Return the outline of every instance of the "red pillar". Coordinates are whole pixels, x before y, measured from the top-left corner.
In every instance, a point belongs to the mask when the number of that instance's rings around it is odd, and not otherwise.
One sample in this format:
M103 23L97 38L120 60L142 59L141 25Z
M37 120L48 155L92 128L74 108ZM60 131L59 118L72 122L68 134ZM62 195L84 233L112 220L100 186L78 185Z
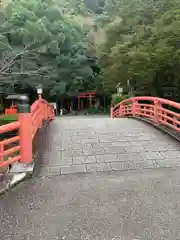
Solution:
M160 101L159 100L155 100L154 103L154 117L153 121L157 124L159 124L160 123L162 111L161 110L162 106Z
M80 97L78 95L78 110L80 110L81 106L80 101Z
M32 148L32 120L31 113L21 113L19 116L20 127L19 131L20 141L20 152L21 158L20 162L23 163L30 163L33 161Z
M2 143L0 143L0 163L4 161L4 155L3 157L4 151L4 144Z

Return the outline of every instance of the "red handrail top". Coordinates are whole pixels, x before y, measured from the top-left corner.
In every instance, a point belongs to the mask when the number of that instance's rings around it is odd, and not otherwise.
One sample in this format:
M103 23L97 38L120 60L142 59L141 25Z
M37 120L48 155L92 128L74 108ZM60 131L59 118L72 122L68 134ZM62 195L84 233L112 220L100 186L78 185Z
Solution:
M1 134L15 130L19 128L20 127L20 123L17 121L12 123L11 123L0 126L0 134Z

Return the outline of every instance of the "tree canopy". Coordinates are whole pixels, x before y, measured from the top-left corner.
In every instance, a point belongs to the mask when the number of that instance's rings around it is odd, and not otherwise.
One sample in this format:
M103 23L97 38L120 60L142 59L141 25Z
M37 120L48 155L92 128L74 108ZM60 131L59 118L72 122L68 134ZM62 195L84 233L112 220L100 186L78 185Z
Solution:
M15 0L7 5L4 10L4 20L0 28L0 54L1 58L0 69L0 83L6 92L18 91L16 90L28 86L34 87L39 83L43 84L44 88L49 90L51 96L62 94L66 92L83 91L86 89L92 89L98 87L98 84L95 84L95 76L91 67L86 53L88 40L87 37L87 29L78 23L67 10L67 4L60 3L50 0L32 0L28 1L24 0ZM78 5L75 10L79 11Z
M179 8L180 0L159 0L155 1L147 0L74 0L69 1L63 0L60 1L56 0L10 0L8 4L6 3L1 11L0 40L0 86L7 92L20 91L28 86L33 88L40 82L47 91L50 96L56 96L67 93L103 89L110 92L115 92L117 84L121 84L125 92L129 91L135 95L156 95L162 97L166 97L170 94L172 98L177 100L180 81L179 67L180 59L179 43L180 19L180 12Z
M179 0L159 0L155 1L145 0L125 0L119 1L114 0L114 5L113 12L116 11L116 16L121 17L121 21L106 25L107 36L107 40L101 50L101 63L104 74L104 81L107 89L114 91L116 87L117 83L121 83L122 86L126 91L131 90L136 95L153 95L163 97L171 97L177 100L178 96L178 91L180 83L180 76L179 72L180 66L179 36L180 26L179 28L180 19ZM128 82L130 85L128 88Z

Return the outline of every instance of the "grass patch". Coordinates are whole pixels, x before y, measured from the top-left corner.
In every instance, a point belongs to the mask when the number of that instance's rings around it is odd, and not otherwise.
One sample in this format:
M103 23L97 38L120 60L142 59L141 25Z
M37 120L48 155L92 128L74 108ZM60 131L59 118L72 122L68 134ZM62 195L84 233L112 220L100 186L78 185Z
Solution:
M0 125L2 125L14 122L18 120L18 114L7 114L5 115L0 115Z

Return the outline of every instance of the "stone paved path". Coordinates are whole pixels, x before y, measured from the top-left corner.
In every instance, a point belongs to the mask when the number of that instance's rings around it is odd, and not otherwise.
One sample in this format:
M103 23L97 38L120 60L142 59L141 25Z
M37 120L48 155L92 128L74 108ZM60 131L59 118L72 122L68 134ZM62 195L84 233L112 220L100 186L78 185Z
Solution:
M111 119L108 117L61 117L52 122L43 138L43 147L39 157L40 167L38 175L42 176L90 172L102 172L121 170L150 169L171 167L172 168L177 168L180 164L180 144L174 141L170 137L149 125L137 120L129 119Z

